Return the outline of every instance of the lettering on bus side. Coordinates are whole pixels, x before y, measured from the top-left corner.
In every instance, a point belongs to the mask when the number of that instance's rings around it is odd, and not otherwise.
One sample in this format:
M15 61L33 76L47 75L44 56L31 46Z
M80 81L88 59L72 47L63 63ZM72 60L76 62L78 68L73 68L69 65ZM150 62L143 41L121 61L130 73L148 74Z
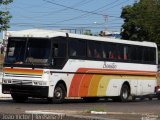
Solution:
M118 66L114 63L110 63L104 62L103 68L116 69L117 67Z

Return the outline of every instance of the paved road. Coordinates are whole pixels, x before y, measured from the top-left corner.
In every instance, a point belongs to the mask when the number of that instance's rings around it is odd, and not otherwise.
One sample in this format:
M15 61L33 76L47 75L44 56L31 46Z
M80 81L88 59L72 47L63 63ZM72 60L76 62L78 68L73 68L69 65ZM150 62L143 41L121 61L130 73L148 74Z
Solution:
M154 119L153 120L159 120L160 118L160 100L156 100L156 99L151 101L147 100L143 100L143 101L138 100L135 102L122 103L109 101L103 100L101 100L95 103L86 103L82 100L66 100L65 103L61 104L50 104L45 100L38 100L40 99L35 100L31 99L29 100L25 103L15 103L11 100L7 100L4 99L0 100L0 113L7 114L7 113L14 114L23 114L28 112L33 113L36 111L47 112L54 112L77 115L88 116L88 115L93 117L97 116L105 118L119 118L125 120L126 117L126 120L136 120L140 118L143 119L140 117L145 116L146 118L142 120L152 120L151 119L152 118L148 119L148 116L145 115L153 115ZM107 115L92 115L91 116L90 111L98 111L107 112Z

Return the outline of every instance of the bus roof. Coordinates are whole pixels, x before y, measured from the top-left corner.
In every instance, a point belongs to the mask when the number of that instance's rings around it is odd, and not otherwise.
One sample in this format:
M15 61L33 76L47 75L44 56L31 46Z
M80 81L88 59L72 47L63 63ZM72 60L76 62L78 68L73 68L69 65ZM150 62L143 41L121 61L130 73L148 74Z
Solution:
M46 38L51 38L60 36L65 37L67 37L67 35L72 38L86 39L89 40L104 41L118 43L127 44L136 45L145 46L156 47L157 49L157 45L156 44L152 42L148 42L144 41L143 42L137 41L124 40L120 39L110 38L97 36L93 36L78 34L68 33L64 31L47 30L41 29L28 29L28 30L12 31L8 31L7 34L8 37L29 37Z

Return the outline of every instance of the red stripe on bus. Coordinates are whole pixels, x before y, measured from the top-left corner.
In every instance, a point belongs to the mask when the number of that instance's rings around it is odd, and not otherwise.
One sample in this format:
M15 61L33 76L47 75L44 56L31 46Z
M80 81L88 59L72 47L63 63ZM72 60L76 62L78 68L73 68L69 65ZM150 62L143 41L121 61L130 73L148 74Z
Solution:
M73 96L78 97L79 87L82 79L85 74L75 74L73 78L71 83L69 92L69 96ZM87 69L80 68L75 72L84 72L85 73Z

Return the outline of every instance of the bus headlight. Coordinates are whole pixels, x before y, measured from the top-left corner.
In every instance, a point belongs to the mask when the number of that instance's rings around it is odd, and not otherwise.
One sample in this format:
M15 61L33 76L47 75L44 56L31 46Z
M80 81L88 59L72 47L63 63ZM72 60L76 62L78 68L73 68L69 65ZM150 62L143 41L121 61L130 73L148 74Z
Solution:
M46 82L42 81L33 81L33 85L40 86L46 86L48 84Z

